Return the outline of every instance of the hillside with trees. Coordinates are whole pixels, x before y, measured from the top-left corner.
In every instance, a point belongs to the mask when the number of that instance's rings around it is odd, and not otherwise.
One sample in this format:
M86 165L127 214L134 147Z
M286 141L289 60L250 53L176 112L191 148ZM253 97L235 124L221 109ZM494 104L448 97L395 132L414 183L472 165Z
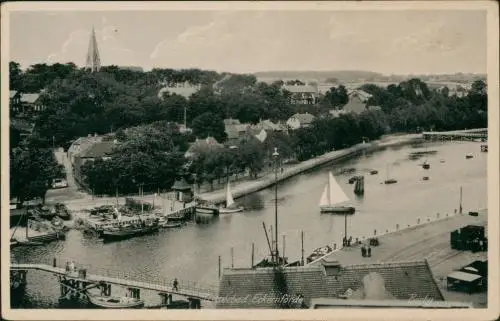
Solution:
M194 69L154 69L148 72L120 69L114 66L104 67L98 73L89 73L70 64L35 65L22 72L16 62L10 62L11 89L26 92L42 91L40 98L45 108L32 121L35 125L32 133L23 140L16 128L11 128L11 187L19 197L25 199L36 194L31 187L21 192L20 186L43 186L42 191L53 176L60 174L55 163L47 154L52 145L67 148L76 138L89 135L114 133L119 143L115 149L111 161L97 160L82 167L88 185L98 194L114 194L116 187L121 185L121 192L132 192L138 182L150 184L151 189L169 189L180 172L188 172L189 179L197 178L198 183L205 182L210 184L229 175L240 175L245 172L256 178L268 165L274 147L278 147L284 158L302 161L335 149L349 147L366 139L374 140L387 133L487 127L487 95L486 84L480 80L475 81L466 96L449 96L447 91L430 89L421 79L410 79L385 88L367 83L360 88L372 95L368 104L382 107L382 111L366 111L360 114L348 114L333 118L328 112L331 108L341 109L347 102L346 88L336 85L315 105L304 106L290 104L290 93L282 89L283 81L270 84L257 81L256 75L234 75ZM234 150L223 147L200 152L194 159L188 161L184 156L191 142L211 136L223 144L227 140L223 119L228 118L238 119L241 123L255 124L264 119L284 122L303 107L313 111L317 118L310 127L292 131L287 134L270 132L264 143L246 136L239 141ZM167 84L186 83L200 86L200 90L188 97L167 93L158 98L158 91ZM188 126L193 133L181 133L176 124L184 121L184 109ZM32 159L33 167L20 166L28 159ZM35 181L30 184L29 179L35 177ZM328 76L340 78L335 73Z

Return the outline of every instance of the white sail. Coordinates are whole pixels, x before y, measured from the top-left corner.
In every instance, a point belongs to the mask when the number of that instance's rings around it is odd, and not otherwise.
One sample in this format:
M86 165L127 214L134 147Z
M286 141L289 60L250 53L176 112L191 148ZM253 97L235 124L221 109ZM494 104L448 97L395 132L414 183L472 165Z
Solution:
M341 187L335 179L332 173L330 171L329 176L329 200L330 204L328 205L334 205L349 201L349 197L344 193Z
M228 182L227 186L226 195L226 207L230 207L235 203L232 195L230 187L230 183Z
M326 206L330 204L328 196L328 185L325 185L325 187L321 197L319 205L322 206Z

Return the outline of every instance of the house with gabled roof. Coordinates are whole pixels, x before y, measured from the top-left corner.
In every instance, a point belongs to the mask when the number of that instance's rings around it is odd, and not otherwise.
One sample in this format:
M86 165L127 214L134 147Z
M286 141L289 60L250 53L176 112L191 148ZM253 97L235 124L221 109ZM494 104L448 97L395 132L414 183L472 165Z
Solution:
M396 262L342 266L339 262L322 260L320 264L295 267L284 267L282 272L286 281L287 297L303 298L303 306L310 307L313 299L324 298L351 300L386 300L407 301L411 298L415 300L445 301L443 296L426 261ZM217 302L217 308L276 308L276 300L271 300L277 296L282 298L285 294L278 294L275 289L275 268L264 268L224 269L219 288L219 297L232 298L254 298L250 300L228 300Z
M281 90L285 90L291 93L290 102L293 104L314 104L317 102L318 94L318 89L316 86L306 85L284 85Z
M288 128L294 130L299 128L310 127L315 118L315 116L306 112L307 113L300 114L302 113L297 113L293 115L288 119L286 123Z
M159 90L158 94L158 98L162 100L165 93L174 94L179 95L187 99L191 97L194 93L198 92L201 88L201 85L197 84L198 85L193 85L187 82L183 82L185 83L169 84L165 84L165 86Z

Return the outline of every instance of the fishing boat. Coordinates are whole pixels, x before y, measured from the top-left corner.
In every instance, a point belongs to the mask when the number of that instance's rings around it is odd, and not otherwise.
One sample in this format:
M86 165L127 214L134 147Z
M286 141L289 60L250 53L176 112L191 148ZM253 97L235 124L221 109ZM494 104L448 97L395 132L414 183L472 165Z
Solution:
M87 294L90 303L97 307L111 309L137 308L140 308L144 306L144 301L140 299L128 297L110 296L100 296Z
M355 184L354 191L355 195L360 196L364 195L364 176L358 176Z
M333 176L332 172L329 172L329 178L328 183L325 187L321 197L319 205L321 213L332 213L355 214L355 208L351 206L339 206L339 204L349 201L349 199Z
M386 177L386 181L385 179L384 184L393 184L397 183L397 180L392 178L389 178L389 166L387 166L386 175L387 175Z
M132 225L128 226L112 227L103 229L101 236L104 240L115 240L124 239L136 236L151 234L157 232L159 229L159 224L155 221L148 222L143 222L142 226L138 226Z
M170 218L165 217L161 217L158 222L158 226L162 228L174 228L181 227L183 223L179 222L170 222Z
M230 187L230 183L228 181L226 191L226 206L224 207L220 207L219 209L219 213L222 214L227 214L239 212L243 211L245 209L241 206L236 205L232 195Z

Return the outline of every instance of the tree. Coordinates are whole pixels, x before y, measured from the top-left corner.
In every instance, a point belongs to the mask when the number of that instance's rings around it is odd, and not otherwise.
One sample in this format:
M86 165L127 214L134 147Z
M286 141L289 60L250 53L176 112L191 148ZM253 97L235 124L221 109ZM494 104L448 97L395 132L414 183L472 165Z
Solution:
M227 135L225 132L225 128L223 120L215 114L208 112L206 112L194 118L191 125L194 135L199 138L205 138L209 136L214 137L218 142L222 142L227 139Z
M10 90L14 90L18 91L22 89L22 71L19 63L11 61L10 63L9 61L9 83L10 83L9 87Z
M251 137L241 140L238 146L238 152L245 167L249 169L250 177L257 178L259 173L264 167L264 146L259 140L252 136Z
M38 197L45 201L45 196L47 191L51 186L53 179L63 177L63 166L58 164L51 149L25 148L18 147L13 149L10 155L10 193L11 197L17 197L21 203L25 201Z
M329 91L327 91L323 99L323 104L329 106L331 106L337 108L344 106L349 100L347 91L345 87L346 86L341 85L336 88L337 87L331 87Z

